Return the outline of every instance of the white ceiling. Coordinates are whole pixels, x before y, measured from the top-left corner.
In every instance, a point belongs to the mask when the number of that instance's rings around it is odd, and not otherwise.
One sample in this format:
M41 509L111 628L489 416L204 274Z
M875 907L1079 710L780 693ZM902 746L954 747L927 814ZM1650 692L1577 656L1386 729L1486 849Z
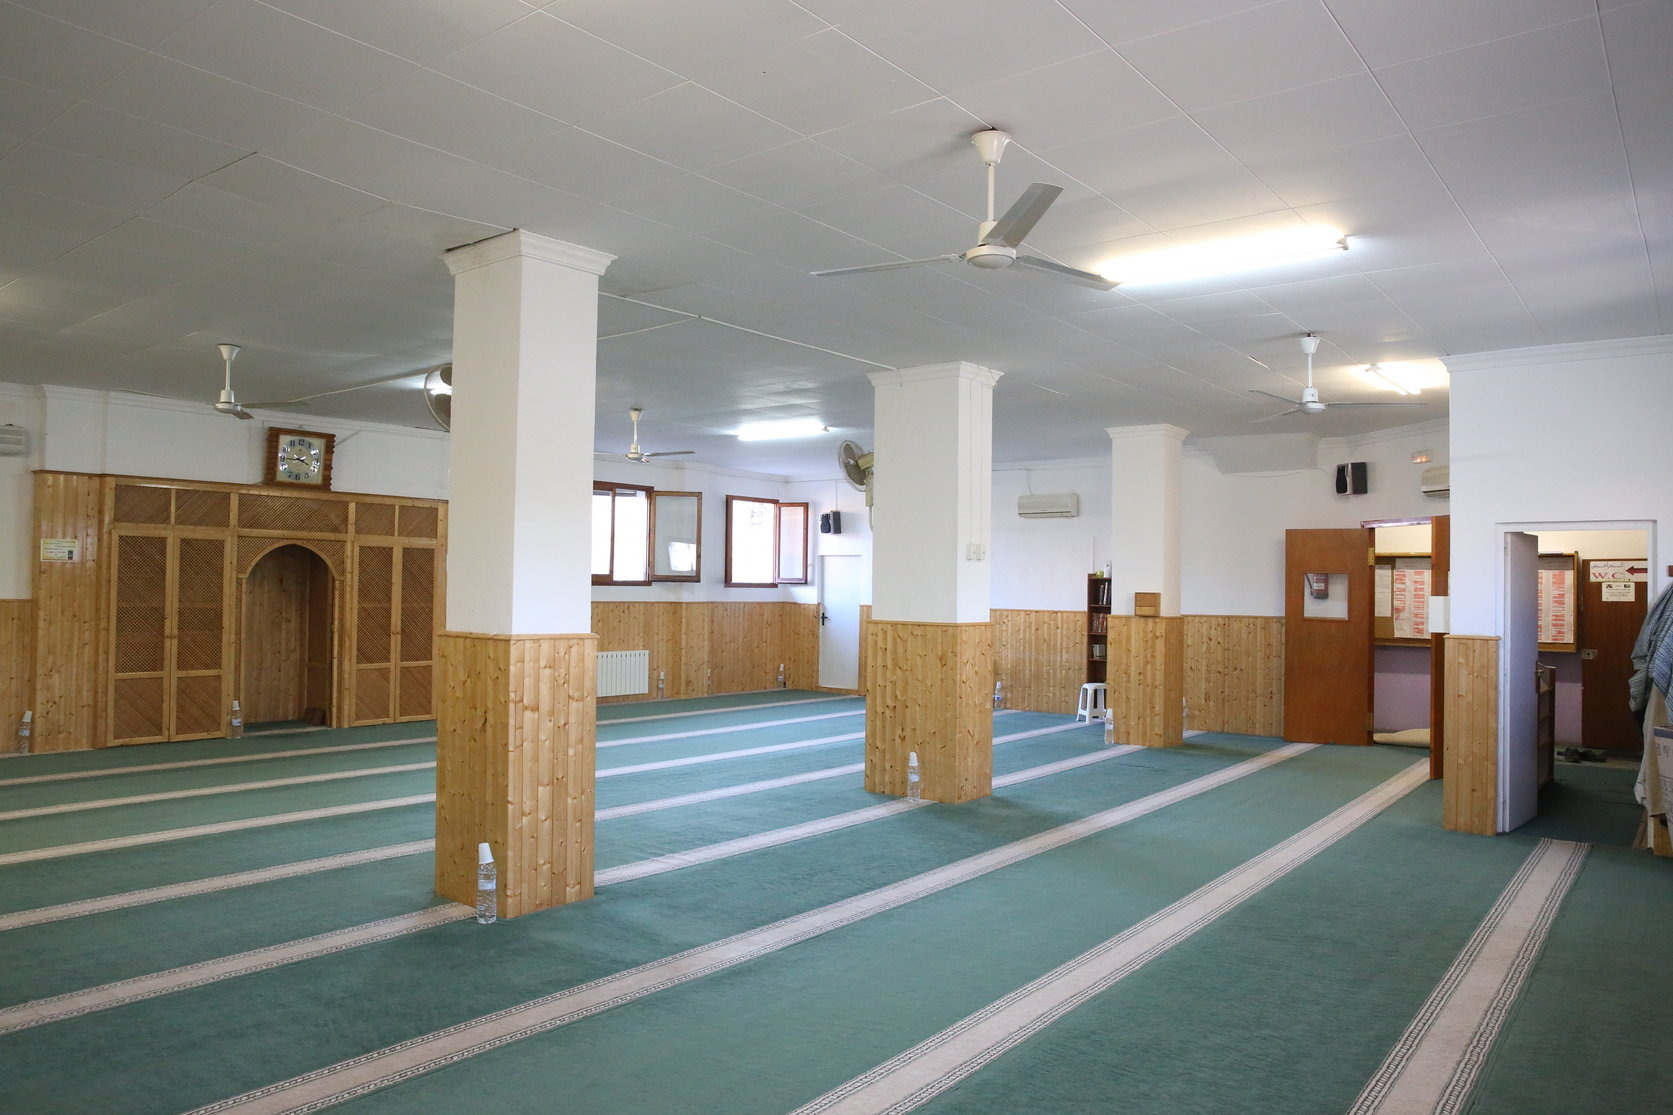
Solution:
M440 252L515 226L616 254L604 290L799 342L809 348L702 321L600 341L599 447L626 449L628 405L643 405L646 449L693 448L708 464L827 476L835 438L870 438L869 366L969 360L1005 371L995 402L998 461L1094 455L1107 449L1102 427L1168 421L1203 436L1302 429L1337 437L1444 415L1444 390L1413 410L1355 408L1253 425L1276 408L1251 388L1294 394L1302 371L1297 333L1323 333L1318 379L1327 399L1384 401L1350 366L1511 347L1667 333L1673 317L1673 3L1581 0L596 0L0 0L0 378L213 399L220 371L215 342L238 342L241 399L287 398L435 365L450 354L451 285ZM1065 188L1027 245L1033 253L1088 270L1130 251L1310 223L1345 230L1350 251L1216 280L1090 291L1033 274L949 266L821 279L808 271L959 251L973 241L984 181L968 135L989 126L1015 134L998 175L1001 207L1034 180ZM322 399L307 413L428 424L419 392L396 385ZM808 415L839 428L820 442L739 444L729 434L742 419ZM605 335L676 320L677 315L606 297L600 307Z

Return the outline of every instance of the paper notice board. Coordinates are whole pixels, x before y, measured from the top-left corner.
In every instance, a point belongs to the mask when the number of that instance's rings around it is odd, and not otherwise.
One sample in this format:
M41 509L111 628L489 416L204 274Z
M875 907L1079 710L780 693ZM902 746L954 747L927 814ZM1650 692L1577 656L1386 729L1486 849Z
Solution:
M1430 558L1396 558L1391 573L1391 615L1394 638L1422 639L1428 637L1428 607L1432 572Z
M1572 648L1576 641L1577 589L1577 556L1573 554L1541 554L1538 560L1538 640L1544 649Z

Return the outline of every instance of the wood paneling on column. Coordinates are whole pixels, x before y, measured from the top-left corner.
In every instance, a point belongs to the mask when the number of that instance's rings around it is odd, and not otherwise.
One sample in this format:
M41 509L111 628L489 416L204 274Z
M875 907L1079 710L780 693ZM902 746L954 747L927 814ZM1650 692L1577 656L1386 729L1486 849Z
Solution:
M1086 613L1079 611L1017 610L992 610L991 615L994 628L995 677L1003 682L1006 708L1065 713L1074 711L1081 685L1085 681Z
M1140 617L1112 615L1109 620L1107 701L1115 721L1116 735L1119 742L1150 747L1169 747L1183 743L1184 641L1184 622L1181 616Z
M1486 835L1497 832L1498 686L1498 637L1447 635L1444 641L1444 697L1446 726L1443 789L1443 826L1449 830Z
M34 694L35 628L34 601L29 599L0 599L0 734L0 747L7 747L16 739L11 735L25 711L31 708Z
M105 482L103 477L71 473L36 472L34 506L35 538L76 538L80 559L74 562L35 562L36 648L34 699L35 722L33 748L38 751L84 749L106 744L102 720L104 686L103 657L107 642L104 605L105 578L100 545L104 522Z
M475 902L477 844L490 841L498 867L501 915L506 918L592 897L596 714L591 694L595 692L597 635L512 635L444 632L437 637L438 730L436 890L444 896L468 905Z
M867 706L865 789L899 796L905 793L908 752L919 752L923 798L940 802L964 802L992 793L992 731L993 625L870 620L865 629Z
M1188 615L1184 619L1184 668L1187 729L1281 737L1283 720L1284 621L1282 617L1248 616Z

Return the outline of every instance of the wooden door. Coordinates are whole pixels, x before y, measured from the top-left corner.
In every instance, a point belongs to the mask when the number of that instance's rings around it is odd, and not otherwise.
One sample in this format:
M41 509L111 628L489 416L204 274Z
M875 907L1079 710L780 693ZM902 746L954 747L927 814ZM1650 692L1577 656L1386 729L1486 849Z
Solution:
M231 699L226 633L228 624L228 547L226 537L118 532L114 539L111 695L111 742L121 744L224 736Z
M170 738L176 740L225 736L230 714L230 672L228 668L228 543L225 537L181 536L171 540L171 606L169 639L172 650L171 672Z
M433 672L435 621L438 613L438 549L429 544L356 544L355 556L351 723L356 725L431 718L433 714Z
M1296 742L1363 744L1369 743L1372 684L1373 578L1372 573L1373 535L1369 528L1330 530L1286 530L1284 709L1284 739Z
M168 676L169 578L170 539L166 535L117 532L113 540L110 721L111 743L122 744L162 741L168 738L170 685Z
M1647 577L1648 561L1637 560L1624 567L1617 562L1585 560L1581 563L1579 634L1582 679L1581 738L1584 747L1642 754L1642 732L1629 706L1627 684L1632 672L1631 650L1647 614L1649 585L1630 578ZM1594 567L1607 579L1594 581L1591 574Z

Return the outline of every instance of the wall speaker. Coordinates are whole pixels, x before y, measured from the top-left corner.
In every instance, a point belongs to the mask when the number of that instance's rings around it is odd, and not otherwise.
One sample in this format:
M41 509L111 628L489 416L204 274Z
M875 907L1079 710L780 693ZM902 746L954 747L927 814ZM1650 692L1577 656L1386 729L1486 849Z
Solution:
M1335 480L1337 493L1357 495L1368 493L1368 483L1367 464L1363 462L1351 462L1337 466Z
M820 532L826 534L842 534L841 517L840 511L833 511L820 514Z

